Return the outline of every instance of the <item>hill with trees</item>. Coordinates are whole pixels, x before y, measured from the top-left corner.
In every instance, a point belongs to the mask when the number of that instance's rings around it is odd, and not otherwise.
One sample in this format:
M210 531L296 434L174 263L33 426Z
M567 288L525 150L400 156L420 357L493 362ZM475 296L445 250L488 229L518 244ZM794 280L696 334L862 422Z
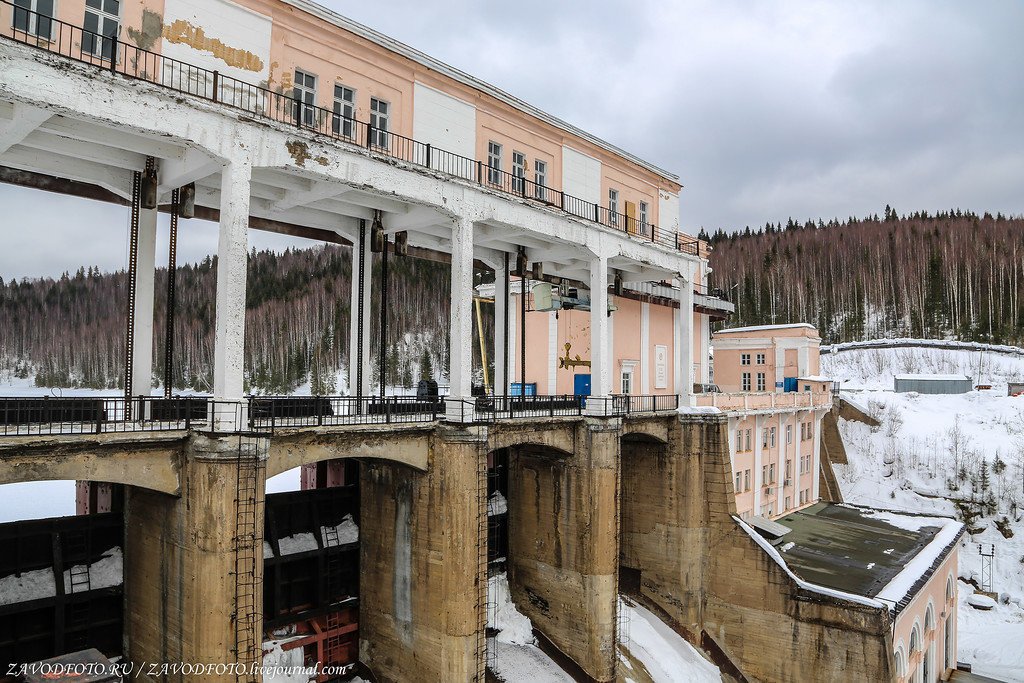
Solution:
M349 248L326 245L314 249L251 252L248 267L246 330L246 372L248 389L260 393L287 392L308 381L314 393L336 393L339 371L348 363L351 254ZM34 375L39 386L106 388L121 387L123 376L127 272L103 273L92 267L58 278L0 281L0 370L23 378ZM387 309L386 380L389 385L407 385L418 379L420 370L444 374L449 326L449 266L415 258L389 258L389 304ZM199 263L181 266L177 269L174 386L208 392L212 384L215 315L216 257L209 257ZM167 270L159 269L156 276L154 386L160 383L164 361ZM374 255L370 340L371 354L379 359L380 257Z
M761 229L701 236L712 244L712 285L727 291L737 309L728 326L805 322L816 324L825 342L853 341L883 337L954 338L967 341L1019 344L1024 340L1024 218L966 212L958 210L937 213L919 212L901 216L887 205L883 217L855 218L767 224Z

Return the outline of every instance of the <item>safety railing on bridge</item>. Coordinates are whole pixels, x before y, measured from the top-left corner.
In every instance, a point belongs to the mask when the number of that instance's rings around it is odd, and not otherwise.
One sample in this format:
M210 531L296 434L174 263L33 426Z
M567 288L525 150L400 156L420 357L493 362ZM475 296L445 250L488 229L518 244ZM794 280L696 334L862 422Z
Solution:
M492 421L503 419L534 417L579 416L583 414L586 397L573 395L527 395L525 396L485 396L477 397L475 403L475 420L480 421Z
M0 398L0 435L10 436L44 434L63 435L129 432L169 431L204 427L209 423L212 403L209 399L197 397L174 397L170 398L142 397L127 399L123 397L6 397Z
M450 152L399 134L389 129L386 116L367 122L351 117L338 105L333 109L324 108L290 94L284 94L147 50L121 40L117 34L106 35L71 24L7 0L0 0L0 36L131 78L143 80L186 94L228 106L258 117L276 121L367 149L371 152L437 171L537 203L558 208L567 213L687 254L700 255L699 241L691 236L661 228L644 220L573 196L525 177L525 172L511 173L490 166L482 161Z
M348 396L262 396L249 398L248 409L249 423L254 430L274 430L282 428L433 422L445 412L444 398L419 398L415 396L360 397Z

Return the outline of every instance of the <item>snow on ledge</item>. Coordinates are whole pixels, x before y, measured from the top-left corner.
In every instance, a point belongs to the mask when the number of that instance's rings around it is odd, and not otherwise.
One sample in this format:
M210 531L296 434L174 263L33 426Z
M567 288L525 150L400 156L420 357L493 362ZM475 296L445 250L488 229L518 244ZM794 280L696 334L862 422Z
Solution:
M681 405L677 410L678 414L685 415L712 415L723 414L723 412L720 408L712 406L687 406Z
M832 589L805 581L796 575L788 566L777 550L739 517L733 515L733 518L740 526L788 575L799 587L813 593L870 607L879 608L887 607L882 601L854 594Z
M941 526L941 530L931 540L881 591L876 594L877 599L897 603L907 596L914 586L931 568L945 550L949 546L959 538L964 528L964 524L948 518L920 518L889 513L875 513L891 525L906 529L921 519L921 526ZM894 519L902 517L903 526Z
M817 330L812 324L806 323L795 323L791 324L780 324L770 325L752 326L724 329L715 332L715 335L719 335L731 333L759 331L765 331L787 329L806 329Z

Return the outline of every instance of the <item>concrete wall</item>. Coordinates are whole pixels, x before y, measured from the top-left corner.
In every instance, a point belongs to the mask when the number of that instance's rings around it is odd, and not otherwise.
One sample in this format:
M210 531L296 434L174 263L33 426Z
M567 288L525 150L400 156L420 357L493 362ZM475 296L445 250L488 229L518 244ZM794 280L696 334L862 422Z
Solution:
M479 470L479 459L485 457L478 434L440 429L431 439L430 466L426 473L390 463L366 462L361 469L360 598L360 658L380 681L472 681L477 674L483 640L476 636L483 631L485 616L478 591L486 582L485 569L478 556L479 543L486 544L486 524L479 525L483 499L478 495L487 469Z
M619 450L619 427L615 421L589 421L575 426L577 447L571 456L536 447L513 448L509 462L509 582L514 603L555 646L597 681L611 681L615 673L615 624L617 585L616 491Z

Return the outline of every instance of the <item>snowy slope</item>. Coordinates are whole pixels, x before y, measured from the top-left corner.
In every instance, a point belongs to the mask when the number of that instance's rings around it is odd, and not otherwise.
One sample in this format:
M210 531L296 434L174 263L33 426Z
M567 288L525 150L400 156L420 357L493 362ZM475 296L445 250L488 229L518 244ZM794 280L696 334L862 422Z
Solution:
M722 679L719 669L709 661L695 648L651 612L628 598L619 597L620 620L624 633L620 633L620 672L627 683L642 683L647 680L656 683L720 683ZM637 667L637 663L642 666L643 671Z
M853 348L822 356L822 373L844 381L850 397L882 422L878 428L841 420L840 425L850 464L834 466L846 501L872 506L963 518L962 510L979 510L980 517L965 519L969 532L960 551L960 576L966 579L980 580L981 564L978 543L994 544L996 550L992 587L1005 600L991 613L981 613L965 605L960 610L959 660L975 664L975 671L1024 682L1024 669L1019 644L1024 636L1024 556L1024 397L1007 397L1006 382L1024 377L1024 357L975 351L927 348L893 349ZM994 389L957 395L899 394L892 392L892 376L905 373L968 374L979 384L992 384ZM960 582L962 602L973 589L967 583ZM1012 537L1006 538L996 525L997 520Z

